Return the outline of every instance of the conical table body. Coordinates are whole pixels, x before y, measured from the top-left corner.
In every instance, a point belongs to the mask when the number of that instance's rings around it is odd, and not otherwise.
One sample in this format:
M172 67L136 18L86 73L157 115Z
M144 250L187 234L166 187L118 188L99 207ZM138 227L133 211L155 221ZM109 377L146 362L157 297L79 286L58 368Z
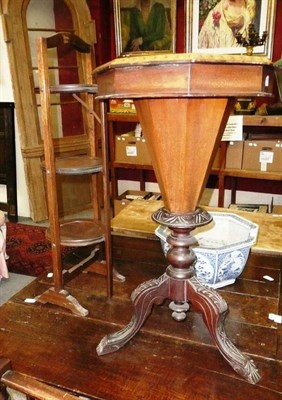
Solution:
M135 100L136 109L148 147L157 179L166 209L172 212L181 213L195 210L207 181L213 160L219 145L233 103L233 99L219 98L204 99L194 98L190 99L182 98L178 99L169 98L167 99L141 99ZM199 115L205 115L205 118L199 119Z
M126 327L115 333L105 336L97 347L98 354L103 355L117 350L126 344L139 330L149 315L154 304L159 305L166 299L172 300L173 317L179 321L186 317L186 312L189 308L188 303L192 303L194 310L200 312L209 331L220 352L236 372L252 383L256 383L260 377L253 361L239 351L227 337L224 327L224 320L228 309L227 305L217 292L204 286L195 276L193 265L196 258L190 248L195 243L195 239L190 233L194 228L211 222L209 214L197 207L211 169L212 163L228 119L237 97L264 96L271 94L273 87L273 68L270 61L261 57L235 56L217 56L190 54L163 54L129 57L117 59L96 69L98 88L98 96L104 103L109 98L132 98L147 142L154 169L164 201L164 207L153 214L153 220L170 228L172 232L167 240L171 247L167 254L168 266L165 273L159 278L143 283L136 288L131 296L134 308L132 319ZM103 129L106 136L105 123Z

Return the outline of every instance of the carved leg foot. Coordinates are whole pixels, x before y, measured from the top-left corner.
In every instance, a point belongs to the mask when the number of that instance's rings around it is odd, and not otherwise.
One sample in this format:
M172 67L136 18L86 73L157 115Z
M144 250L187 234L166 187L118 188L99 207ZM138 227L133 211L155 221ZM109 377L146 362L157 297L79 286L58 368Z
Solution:
M202 314L204 321L220 352L235 371L240 375L253 384L257 383L260 379L260 375L253 361L238 350L228 337L227 337L224 326L224 322L228 309L227 305L223 298L214 290L203 285L195 276L187 280L189 300L196 311L198 311Z
M82 307L76 299L72 296L65 290L61 290L60 292L57 292L52 288L45 292L35 298L35 300L39 302L44 304L48 303L56 305L70 310L73 314L81 316L87 316L88 314L88 310Z
M154 304L161 305L168 295L168 285L169 277L165 274L157 279L153 279L138 286L132 293L131 297L134 307L134 311L133 316L130 322L126 327L115 333L105 336L98 345L96 350L98 355L102 355L116 351L127 343L141 328L146 319L150 313Z

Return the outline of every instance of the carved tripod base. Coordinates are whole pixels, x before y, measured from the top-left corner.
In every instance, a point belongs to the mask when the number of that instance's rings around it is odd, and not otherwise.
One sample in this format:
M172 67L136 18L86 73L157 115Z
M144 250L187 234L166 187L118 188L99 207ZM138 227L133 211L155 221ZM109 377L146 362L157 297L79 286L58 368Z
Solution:
M166 273L157 279L153 279L142 284L133 291L131 298L134 305L134 314L129 324L121 330L115 333L106 336L102 339L97 348L98 355L110 353L118 350L128 342L141 328L151 311L154 304L159 305L167 299L176 300L171 294L175 289L183 291L183 302L189 301L192 305L194 310L200 312L207 327L219 351L235 371L251 383L257 383L260 378L259 373L252 360L239 351L228 338L225 331L224 324L225 317L228 310L227 304L217 292L213 289L208 288L201 283L196 277L180 280L172 278Z
M212 220L207 213L200 211L196 216L196 223L194 214L192 223L190 219L188 228L182 226L175 228L175 220L172 234L168 237L168 242L173 246L167 255L168 260L175 266L169 265L165 273L157 279L153 279L139 285L133 292L131 297L134 307L134 313L130 322L126 327L115 333L106 336L102 339L97 348L98 355L102 355L116 351L126 344L141 328L151 312L154 305L161 305L167 298L175 302L176 313L179 304L179 309L180 317L173 317L178 320L183 320L183 308L186 312L188 308L186 303L191 303L194 310L201 313L204 321L219 351L235 371L251 383L257 383L260 378L259 372L251 359L246 356L237 349L227 336L224 327L224 321L228 310L228 306L222 297L213 289L207 287L199 280L195 276L193 265L195 258L194 253L189 250L189 246L195 243L195 239L190 235L190 231L197 225L204 225ZM159 216L154 215L153 218L159 221ZM191 218L191 214L187 217ZM162 215L162 223L164 223ZM186 268L182 267L186 264Z

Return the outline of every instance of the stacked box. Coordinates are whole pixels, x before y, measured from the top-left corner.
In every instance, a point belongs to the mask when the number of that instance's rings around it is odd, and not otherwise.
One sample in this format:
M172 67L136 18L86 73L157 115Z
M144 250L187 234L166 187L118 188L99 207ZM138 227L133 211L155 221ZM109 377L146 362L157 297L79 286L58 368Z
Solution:
M244 142L244 147L242 169L246 170L250 170L270 172L282 172L282 141L278 140L248 140Z
M111 113L126 114L136 114L136 111L135 106L133 101L128 99L111 99L110 102L110 111Z
M134 164L141 165L151 165L151 159L148 152L146 141L143 137L135 137L133 132L129 132L131 133L120 135L115 136L115 162Z
M244 146L244 142L242 141L230 141L228 144L226 154L226 159L225 168L228 169L241 169L242 167L243 150Z
M227 145L226 155L225 162L225 168L230 169L241 169L242 165L243 150L244 142L242 141L230 141ZM223 145L220 145L213 163L213 168L220 168L220 158L221 146Z

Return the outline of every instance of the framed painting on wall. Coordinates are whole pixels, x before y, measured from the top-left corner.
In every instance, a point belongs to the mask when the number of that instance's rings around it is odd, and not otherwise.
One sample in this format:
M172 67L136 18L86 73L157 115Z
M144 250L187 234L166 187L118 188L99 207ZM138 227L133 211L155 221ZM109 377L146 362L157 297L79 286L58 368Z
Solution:
M146 52L175 52L176 20L176 0L114 0L114 18L115 30L116 52L117 57L122 56L134 55Z
M272 58L274 27L276 7L276 0L193 0L186 2L186 52L218 54L246 54L246 49L238 44L236 38L236 34L242 34L242 37L248 37L249 27L252 23L256 32L261 37L266 30L267 38L265 44L254 47L253 53L257 55L264 55Z

